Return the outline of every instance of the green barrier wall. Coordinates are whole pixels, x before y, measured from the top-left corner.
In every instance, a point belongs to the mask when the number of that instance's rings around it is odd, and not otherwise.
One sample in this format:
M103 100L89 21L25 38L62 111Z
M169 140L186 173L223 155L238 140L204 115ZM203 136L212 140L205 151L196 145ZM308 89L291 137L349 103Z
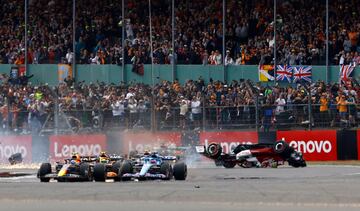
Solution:
M124 80L122 77L122 66L114 65L76 65L76 77L78 81L84 81L87 83L99 81L101 82L118 84L122 81L148 84L157 83L163 80L168 80L172 82L173 78L177 79L182 83L189 79L197 79L201 76L208 83L211 77L214 80L227 81L243 79L250 79L254 81L258 81L257 65L228 66L224 68L223 66L199 65L177 65L175 68L175 75L172 74L172 66L170 65L148 65L144 65L144 77L132 72L132 65L126 65L125 69ZM28 74L34 74L34 77L30 81L35 84L47 83L51 85L56 85L58 82L57 65L47 64L35 65L33 64L28 66ZM313 81L322 80L326 80L326 66L313 66L313 73L312 77ZM339 66L329 66L329 76L328 80L334 82L338 82L339 72ZM0 67L0 73L9 73L11 65L1 64ZM356 68L354 75L358 80L360 73L360 68Z

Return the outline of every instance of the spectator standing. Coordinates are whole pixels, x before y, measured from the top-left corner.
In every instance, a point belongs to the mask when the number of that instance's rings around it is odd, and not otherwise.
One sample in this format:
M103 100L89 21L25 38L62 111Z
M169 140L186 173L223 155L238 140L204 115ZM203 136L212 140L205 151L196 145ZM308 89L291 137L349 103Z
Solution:
M231 51L227 50L225 59L225 63L226 67L228 65L234 65L234 61L230 54L230 52Z
M115 118L115 123L116 125L120 125L124 123L125 109L123 101L122 102L121 97L118 97L116 100L115 99L111 105L113 117Z
M185 129L186 125L186 119L188 118L186 118L188 111L188 105L186 101L183 96L180 99L180 112L179 116L180 120L180 128Z
M191 102L191 112L194 124L194 128L196 129L200 129L201 115L201 103L200 98L196 97L198 96L193 96L193 98Z
M329 101L326 93L322 93L320 99L320 124L321 122L323 126L326 126L330 119L329 116L329 109L328 104L329 106Z
M347 125L347 110L348 112L347 105L346 96L344 95L340 95L338 98L337 102L339 114L340 116L340 120L341 126L343 125ZM344 123L346 124L343 124Z

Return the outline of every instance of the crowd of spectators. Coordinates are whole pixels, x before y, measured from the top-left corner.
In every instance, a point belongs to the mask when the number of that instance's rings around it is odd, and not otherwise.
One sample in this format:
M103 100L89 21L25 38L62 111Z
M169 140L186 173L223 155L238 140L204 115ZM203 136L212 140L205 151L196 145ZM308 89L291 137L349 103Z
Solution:
M59 86L51 87L46 84L39 86L33 86L29 84L19 84L12 81L5 75L1 75L0 96L0 126L6 131L13 131L21 133L38 132L44 129L67 129L77 132L82 129L98 130L116 128L134 129L139 128L146 129L155 128L159 130L174 129L197 129L201 128L214 129L247 128L261 127L266 131L287 126L292 127L349 127L358 126L358 116L360 89L360 85L354 80L341 85L336 83L326 84L320 81L309 84L290 85L286 87L275 84L267 85L241 80L228 82L212 81L206 84L202 78L195 80L189 80L181 85L176 79L174 82L164 81L153 86L138 83L126 84L108 84L100 83L86 84L82 82L75 83L71 78L67 78ZM55 122L55 112L58 116L58 126Z
M273 0L244 1L226 0L226 52L222 52L223 27L222 22L222 1L211 1L199 0L195 1L183 0L175 1L176 10L175 49L171 46L171 1L159 0L152 0L152 27L153 55L155 64L171 64L173 57L178 64L200 64L221 65L224 57L225 65L273 63L274 43L273 29L274 23ZM76 8L75 55L79 64L122 64L122 59L128 64L151 64L150 34L148 0L125 0L125 23L122 22L121 1L110 1L78 0ZM295 65L325 65L326 51L325 19L326 15L325 0L316 1L296 0L289 1L277 0L276 41L277 63ZM28 60L29 64L60 63L71 63L74 56L72 38L72 1L52 0L29 0L28 21ZM356 0L335 0L329 2L329 64L340 64L360 61L359 16L360 6ZM0 63L23 64L25 60L24 19L24 0L8 0L0 9ZM121 45L122 27L125 27L125 46ZM124 50L125 57L121 58Z

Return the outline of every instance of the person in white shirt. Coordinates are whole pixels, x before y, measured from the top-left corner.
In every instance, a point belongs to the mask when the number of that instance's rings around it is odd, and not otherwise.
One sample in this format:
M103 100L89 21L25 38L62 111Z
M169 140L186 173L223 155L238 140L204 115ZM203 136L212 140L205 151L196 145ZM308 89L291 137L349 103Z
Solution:
M344 65L345 58L344 53L344 51L340 52L340 58L339 65Z
M228 49L226 52L225 63L225 65L233 65L234 64L234 60L232 58L230 54L230 52Z
M123 123L125 113L125 109L124 104L121 98L119 96L118 99L111 104L112 112L113 115L116 120L116 124L119 121L120 124Z
M128 107L130 116L129 117L129 128L132 128L137 121L138 121L138 117L137 102L132 95L128 101Z
M237 59L236 57L235 65L241 65L242 59L240 54L237 54Z
M222 56L218 50L216 50L215 53L215 64L217 65L221 65L222 63Z
M66 55L66 60L68 64L72 64L73 60L73 54L69 48L68 51Z
M284 108L286 104L286 102L283 95L282 94L279 96L280 97L276 99L275 104L276 105L275 114L278 115L285 111L285 108Z
M186 126L186 116L188 112L188 105L185 99L184 100L182 96L180 99L180 126L183 130Z
M90 59L90 64L100 64L100 61L98 56L96 54L94 57L94 54L91 54Z
M191 111L194 124L194 128L196 129L200 129L201 114L201 103L200 99L195 96L193 96L193 100L191 102Z

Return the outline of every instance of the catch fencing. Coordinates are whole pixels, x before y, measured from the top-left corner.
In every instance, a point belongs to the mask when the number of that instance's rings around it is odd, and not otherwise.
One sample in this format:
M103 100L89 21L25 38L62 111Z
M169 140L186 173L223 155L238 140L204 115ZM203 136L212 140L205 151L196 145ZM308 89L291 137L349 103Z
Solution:
M93 109L54 109L55 106L47 108L41 112L28 110L22 110L11 108L3 108L0 117L1 134L30 134L34 135L69 134L86 133L86 134L110 131L136 130L155 131L214 131L225 130L270 131L304 129L311 130L322 129L357 128L360 121L360 105L350 104L346 106L346 112L339 113L339 106L335 104L326 105L326 110L320 111L321 104L287 104L282 106L278 105L248 105L226 106L202 106L197 109L201 113L194 113L195 109L189 108L185 115L180 115L180 107L173 107L169 106L161 107L152 106L135 109L124 108L120 111L116 111L109 109L91 108Z

